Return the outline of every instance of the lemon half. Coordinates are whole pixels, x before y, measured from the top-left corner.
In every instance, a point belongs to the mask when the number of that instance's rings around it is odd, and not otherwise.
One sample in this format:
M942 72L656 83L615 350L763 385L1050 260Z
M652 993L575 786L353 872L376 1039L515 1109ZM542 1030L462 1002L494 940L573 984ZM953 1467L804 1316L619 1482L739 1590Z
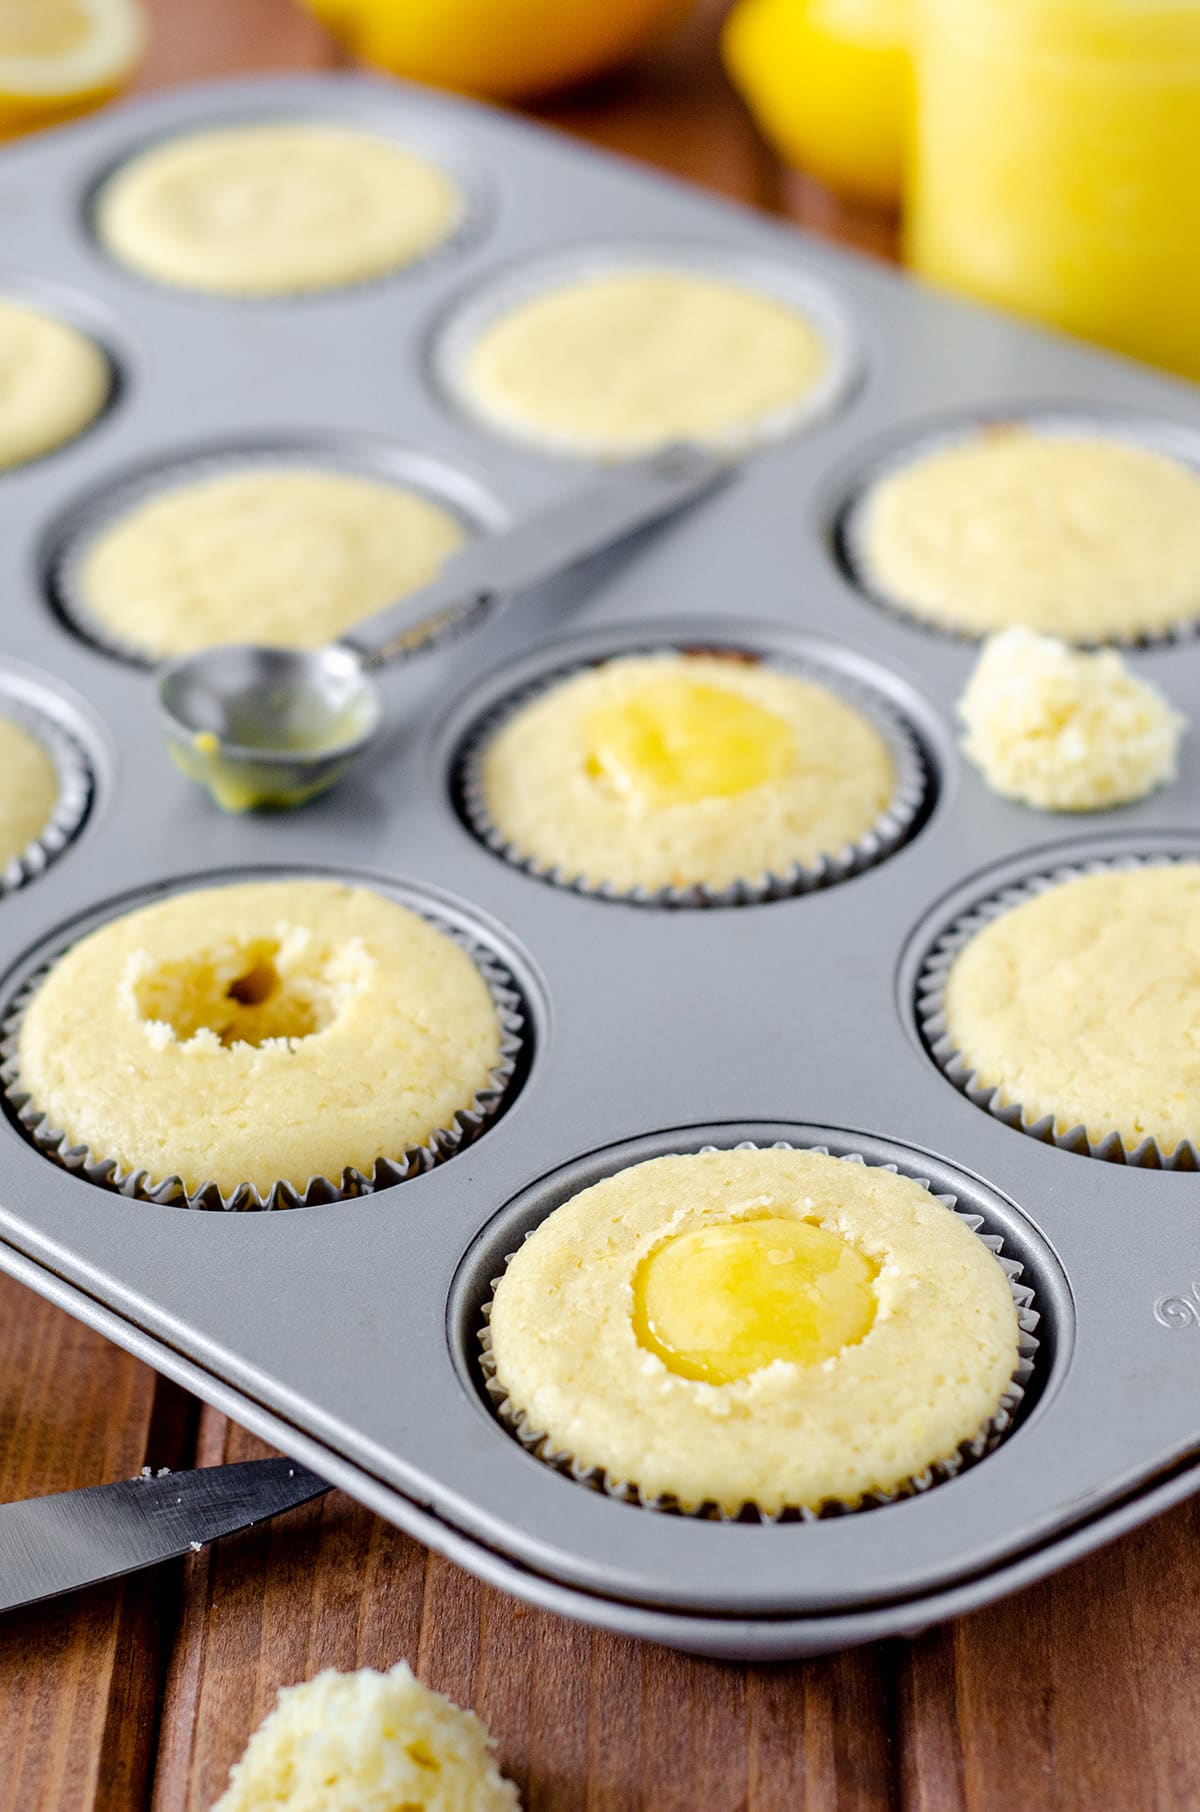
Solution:
M147 25L138 0L0 0L0 136L64 119L91 108L114 94L132 73L144 49Z

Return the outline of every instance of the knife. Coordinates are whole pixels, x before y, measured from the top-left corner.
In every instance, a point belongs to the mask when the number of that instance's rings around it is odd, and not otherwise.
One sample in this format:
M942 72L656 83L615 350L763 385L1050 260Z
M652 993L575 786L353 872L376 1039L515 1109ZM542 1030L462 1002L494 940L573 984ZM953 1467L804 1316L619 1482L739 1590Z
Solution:
M312 1499L330 1489L326 1481L287 1458L271 1458L131 1479L0 1505L0 1611L11 1610L169 1560Z

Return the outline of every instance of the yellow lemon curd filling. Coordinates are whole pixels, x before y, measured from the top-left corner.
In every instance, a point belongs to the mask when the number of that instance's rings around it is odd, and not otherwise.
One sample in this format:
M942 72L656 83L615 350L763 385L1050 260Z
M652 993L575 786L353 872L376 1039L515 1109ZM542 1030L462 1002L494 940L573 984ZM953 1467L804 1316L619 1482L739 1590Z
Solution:
M652 805L661 806L736 795L785 774L794 757L794 744L787 724L770 712L724 688L698 683L679 675L667 675L648 684L628 698L603 705L591 713L587 725L589 771L608 780L619 792L638 795Z
M18 1045L19 1086L53 1127L92 1153L159 1182L178 1175L190 1190L210 1180L229 1193L245 1182L265 1193L279 1180L302 1189L313 1176L339 1180L348 1167L368 1174L380 1158L398 1159L471 1104L502 1055L499 1022L488 987L468 953L420 915L367 888L296 878L184 891L107 922L64 953L40 982L21 1023Z
M634 1324L639 1342L677 1375L716 1385L731 1383L777 1361L799 1365L817 1364L864 1337L874 1321L876 1301L873 1285L879 1268L842 1239L811 1223L769 1217L706 1227L667 1240L642 1261L634 1280Z
M874 827L895 794L895 768L884 738L859 709L815 681L743 657L671 653L615 658L556 683L511 714L482 750L479 767L481 804L514 855L586 884L627 890L754 883L845 850Z
M544 1439L547 1451L636 1486L648 1501L671 1497L686 1509L714 1502L733 1515L748 1503L770 1514L897 1489L983 1433L1005 1399L1019 1359L1016 1305L1003 1267L963 1220L919 1183L892 1171L815 1152L773 1147L668 1156L630 1166L580 1192L551 1213L520 1246L497 1285L490 1312L490 1344L505 1417Z

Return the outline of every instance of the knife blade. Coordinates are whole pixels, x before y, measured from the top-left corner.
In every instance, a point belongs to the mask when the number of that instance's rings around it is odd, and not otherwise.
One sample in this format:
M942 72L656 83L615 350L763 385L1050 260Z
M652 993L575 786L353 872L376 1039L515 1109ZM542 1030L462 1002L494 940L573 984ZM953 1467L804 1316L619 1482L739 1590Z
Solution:
M169 1560L312 1499L330 1489L326 1481L287 1458L272 1458L130 1479L0 1505L0 1611L11 1610Z

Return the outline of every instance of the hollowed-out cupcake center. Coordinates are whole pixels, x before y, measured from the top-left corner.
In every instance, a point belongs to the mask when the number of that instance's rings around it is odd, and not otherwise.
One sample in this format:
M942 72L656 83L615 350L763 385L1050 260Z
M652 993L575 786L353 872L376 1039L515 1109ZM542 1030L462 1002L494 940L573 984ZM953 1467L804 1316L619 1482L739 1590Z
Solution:
M678 674L666 674L645 684L625 698L612 700L593 709L586 722L587 768L591 776L606 782L622 797L640 799L655 807L737 795L784 775L794 763L795 743L788 725L775 714L732 690L688 679Z
M776 1363L816 1366L866 1337L876 1317L878 1266L846 1241L811 1221L766 1215L752 1219L708 1225L665 1239L640 1262L634 1277L634 1330L640 1345L655 1355L676 1375L712 1385L730 1384Z
M169 1038L185 1044L197 1038L206 1043L214 1038L225 1048L241 1043L257 1047L279 1039L297 1043L325 1030L335 1022L357 984L352 950L307 949L302 941L259 938L214 952L198 952L170 962L159 962L130 978L137 1016L151 1027L165 1027Z

